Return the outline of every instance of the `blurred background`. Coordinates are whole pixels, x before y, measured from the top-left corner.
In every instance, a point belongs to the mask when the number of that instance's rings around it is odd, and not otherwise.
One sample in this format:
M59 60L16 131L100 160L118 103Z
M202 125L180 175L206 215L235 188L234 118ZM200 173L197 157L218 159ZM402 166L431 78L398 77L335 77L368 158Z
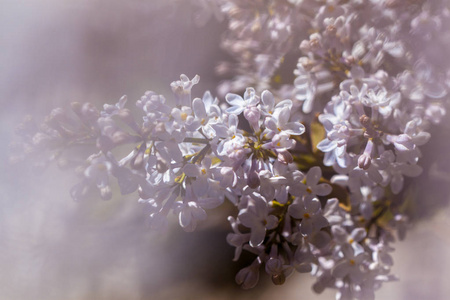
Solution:
M273 286L265 276L252 291L240 290L233 278L241 266L231 261L235 250L226 243L225 237L230 230L224 216L230 208L213 211L208 220L194 233L185 233L173 222L168 232L159 234L150 231L146 224L146 206L137 202L137 196L118 197L106 202L98 199L77 203L70 198L69 189L76 182L75 175L52 167L40 173L32 172L25 164L13 165L8 164L8 146L14 138L14 129L28 113L40 121L54 106L68 107L72 101L91 102L100 107L104 103L115 103L126 93L131 105L148 89L170 96L170 83L184 73L191 77L198 73L202 80L193 90L194 96L200 96L207 88L214 92L219 80L214 73L216 62L227 56L219 49L220 33L227 25L212 20L204 27L198 28L192 23L194 10L187 1L175 0L82 0L74 1L64 0L16 1L0 0L0 140L1 161L0 186L0 300L42 299L47 300L120 299L256 299L335 299L331 291L317 297L311 290L312 278L307 275L293 275L284 286ZM448 206L450 179L450 165L446 156L450 148L448 141L449 118L436 132L424 151L430 153L425 172L417 181L415 192L419 201L415 210L418 223L411 229L406 240L395 244L393 273L401 277L399 282L385 284L377 294L378 299L448 299L450 270L450 210Z

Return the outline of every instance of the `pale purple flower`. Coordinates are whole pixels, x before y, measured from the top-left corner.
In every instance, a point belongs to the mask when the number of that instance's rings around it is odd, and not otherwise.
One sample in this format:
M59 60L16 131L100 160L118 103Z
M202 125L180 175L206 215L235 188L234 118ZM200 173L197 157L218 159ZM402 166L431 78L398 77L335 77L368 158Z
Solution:
M291 108L285 105L276 115L266 119L265 124L266 128L270 130L274 134L300 135L304 133L305 129L304 125L299 122L289 122L291 112Z
M251 247L256 247L262 244L266 236L266 230L274 229L278 223L278 217L269 214L269 209L268 205L265 200L258 197L251 198L248 196L248 203L247 207L243 209L239 212L238 219L244 226L251 229L250 239L249 243Z
M300 200L297 202L289 206L288 212L290 216L297 219L301 219L300 229L301 233L305 235L309 235L319 230L324 227L328 226L329 224L327 220L323 215L321 210L321 206L319 200L315 198L305 198L304 200Z
M227 113L232 114L238 115L243 112L243 111L252 107L256 107L256 106L259 102L259 98L256 96L255 91L253 88L247 88L244 94L244 98L243 98L239 95L230 93L225 96L226 100L231 106L226 111Z
M361 269L360 265L369 258L365 252L360 252L355 254L354 250L351 246L347 244L342 246L341 250L344 256L336 265L332 271L332 275L336 278L343 278L346 276L348 276L352 283L356 283L357 284L363 282L365 277L365 273Z

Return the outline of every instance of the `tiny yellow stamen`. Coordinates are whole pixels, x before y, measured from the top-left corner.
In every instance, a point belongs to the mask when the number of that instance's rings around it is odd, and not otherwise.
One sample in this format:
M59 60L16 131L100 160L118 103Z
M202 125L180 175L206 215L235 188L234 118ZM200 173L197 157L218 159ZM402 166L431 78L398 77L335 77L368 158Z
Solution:
M184 121L186 121L188 115L186 114L188 113L182 112L180 115L181 119Z
M183 182L186 176L185 173L182 173L182 174L176 177L174 181L179 184Z
M311 217L309 213L306 213L302 216L306 219L309 219Z
M273 81L278 84L282 82L282 78L281 75L277 74L279 75L275 75L273 78Z

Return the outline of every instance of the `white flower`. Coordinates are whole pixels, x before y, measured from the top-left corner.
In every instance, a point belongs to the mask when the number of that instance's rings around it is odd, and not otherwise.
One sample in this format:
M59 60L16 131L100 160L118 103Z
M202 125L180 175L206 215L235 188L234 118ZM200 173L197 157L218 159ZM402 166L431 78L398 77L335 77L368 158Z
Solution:
M276 227L278 223L278 217L269 214L269 209L266 201L258 197L251 198L248 196L246 196L248 201L247 207L243 209L239 212L238 218L241 223L246 227L251 229L250 239L249 243L251 247L256 247L262 244L265 238L267 229L272 229Z
M376 92L372 89L368 91L366 96L361 101L363 104L379 111L380 114L385 118L389 117L393 110L399 103L401 99L401 95L399 92L389 95L387 91L384 87Z
M332 271L332 275L336 278L343 278L346 276L348 276L352 283L358 284L364 281L365 275L361 269L360 265L368 258L367 254L364 252L357 253L356 256L354 250L350 245L343 245L341 249L344 256L344 258L339 261L336 265Z
M335 225L331 227L331 228L333 235L333 236L338 244L342 245L343 248L346 245L353 247L354 251L358 254L359 253L364 252L364 249L359 242L363 241L367 234L364 228L354 228L350 234L348 234L346 230L342 227L338 225Z
M269 117L279 110L286 106L292 108L292 101L288 99L280 101L281 102L276 103L273 95L270 91L266 90L264 90L261 95L261 101L259 105L261 112L264 116Z
M259 270L261 263L258 257L251 265L240 270L237 274L235 278L236 282L240 285L245 289L249 289L255 287L259 280Z
M195 231L198 221L204 220L208 217L206 213L202 206L198 203L198 199L195 195L190 184L186 188L186 193L182 203L178 202L174 212L178 212L179 218L179 224L185 231L190 232Z
M226 95L226 101L232 106L226 110L227 113L232 114L238 115L243 112L243 111L252 107L256 107L256 106L259 102L259 98L256 96L255 91L253 88L247 88L244 94L244 98L243 98L239 95L230 93Z
M206 157L201 161L200 165L196 164L186 164L183 169L185 174L190 177L194 177L195 179L191 184L193 187L195 194L199 197L203 196L208 192L209 188L209 179L212 173L211 170L211 159L208 157Z
M191 131L195 131L201 128L203 133L207 138L211 139L216 136L216 132L212 124L220 123L222 114L220 109L218 105L218 100L213 98L209 91L206 91L202 99L198 98L194 99L192 104L192 108L195 115L195 118L190 125L186 127Z
M195 75L193 79L191 81L186 75L182 74L179 81L175 81L171 83L171 88L174 93L176 101L176 105L181 107L185 106L190 107L191 105L191 90L193 86L199 82L200 78L198 75Z
M297 187L302 190L301 194L308 196L306 197L314 198L317 196L325 196L331 193L332 189L330 185L326 183L319 183L322 176L322 172L321 167L315 166L308 171L306 175L306 185L298 185Z
M233 246L236 247L235 251L235 255L233 259L233 261L237 261L239 259L241 252L242 254L243 245L249 242L250 237L250 233L241 233L238 228L238 221L236 220L231 216L227 217L231 225L234 232L235 233L229 233L226 238L228 243Z
M381 171L383 178L382 186L386 186L390 184L391 189L394 194L398 194L402 190L404 181L404 176L415 177L421 174L422 170L420 166L415 164L411 164L399 161L397 157L390 151L385 151L382 156L388 163L387 168Z
M285 106L279 110L278 114L266 119L265 124L266 128L270 130L274 134L300 135L304 133L305 129L304 125L299 122L289 122L291 110L290 106Z
M288 211L289 215L297 219L301 219L300 229L301 233L305 235L309 235L329 225L327 220L322 214L321 210L321 206L319 200L314 198L305 198L304 200L300 200L297 202L289 206Z
M424 61L418 61L415 65L413 71L406 71L400 76L401 92L406 96L413 101L418 102L423 102L426 96L430 98L435 99L441 98L447 95L447 91L444 84L436 77L437 73L433 72L432 67Z
M243 148L245 144L246 140L238 128L238 118L235 114L228 115L228 122L227 126L223 125L218 125L214 127L218 136L223 139L219 143L217 147L217 153L222 156L229 156L227 157L233 156L233 153L236 154L236 151L240 151L240 150L244 151Z

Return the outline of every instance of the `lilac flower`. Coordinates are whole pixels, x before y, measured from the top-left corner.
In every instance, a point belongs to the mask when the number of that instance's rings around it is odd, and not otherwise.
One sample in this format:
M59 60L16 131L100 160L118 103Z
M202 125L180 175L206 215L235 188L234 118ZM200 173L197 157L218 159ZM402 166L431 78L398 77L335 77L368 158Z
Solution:
M227 236L227 242L231 245L237 248L235 250L235 255L233 259L233 261L237 261L239 259L241 252L242 254L243 245L249 242L250 237L250 233L241 233L238 228L239 222L229 215L228 220L231 224L233 231L233 233L229 233Z
M305 129L304 125L299 122L289 122L290 114L291 110L290 107L286 106L279 111L277 115L270 117L272 118L267 118L265 122L266 128L270 130L274 134L300 135L304 133Z
M328 222L321 212L320 203L317 199L313 198L305 198L304 200L300 200L297 202L289 206L288 213L294 218L301 219L300 230L302 234L306 235L310 235L324 227L328 226Z
M343 278L346 276L348 276L352 283L356 283L357 284L363 282L365 278L365 275L361 269L360 265L368 258L366 252L360 252L355 255L354 249L349 245L344 245L341 249L344 256L336 265L332 271L332 275L336 278Z
M332 188L329 184L325 183L319 183L322 176L322 171L320 167L317 166L313 167L307 172L305 185L301 185L297 186L302 190L301 194L305 195L307 197L313 198L317 196L325 196L331 193Z
M255 91L253 88L247 88L244 94L244 98L243 98L239 95L230 93L226 95L226 101L232 106L226 110L227 113L232 114L238 115L244 111L256 106L259 102L259 98L256 96Z
M336 225L331 228L334 237L337 243L343 247L346 245L349 246L353 247L354 252L359 253L364 252L364 250L360 243L366 236L367 234L364 228L354 228L349 235L343 227Z
M276 227L278 223L278 217L269 214L269 209L266 202L261 198L257 197L251 198L247 196L248 204L246 208L240 210L238 217L238 220L246 227L251 229L249 245L253 247L256 247L262 244L265 238L266 230L272 229Z
M236 278L236 282L240 285L245 289L249 289L255 287L259 280L259 270L261 263L258 257L251 265L242 269L237 273Z
M189 130L194 131L198 130L200 128L205 136L210 139L214 138L216 136L216 132L213 125L221 122L221 117L222 115L221 110L218 105L218 100L213 98L209 91L204 94L202 99L198 98L194 99L192 103L192 108L195 115L195 119L187 127Z
M198 75L195 75L193 79L191 81L186 75L182 74L179 81L173 81L171 84L172 91L174 92L175 97L177 106L181 107L186 106L190 107L191 105L191 90L193 86L199 82L200 78Z

